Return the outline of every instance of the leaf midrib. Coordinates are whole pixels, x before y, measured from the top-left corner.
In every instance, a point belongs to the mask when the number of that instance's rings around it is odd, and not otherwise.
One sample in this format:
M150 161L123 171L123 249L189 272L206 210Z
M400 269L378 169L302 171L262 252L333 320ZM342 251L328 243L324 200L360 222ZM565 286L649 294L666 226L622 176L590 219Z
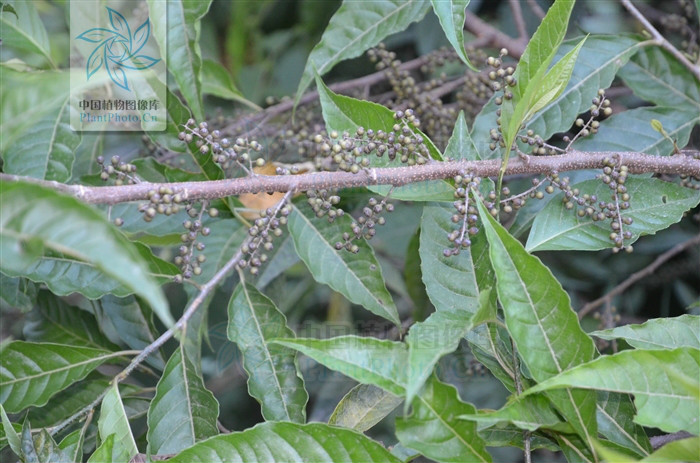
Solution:
M447 421L443 419L442 415L427 401L421 396L417 396L421 401L446 428L450 430L455 437L467 447L471 450L473 454L479 457L480 461L485 463L488 461L483 458L479 452L478 452L464 439L462 437Z
M351 275L356 282L358 282L365 292L371 299L389 315L392 315L384 309L384 304L374 296L373 292L368 288L355 272L352 271L346 262L330 244L320 232L304 214L299 209L295 207L298 216L302 218L307 225L306 229L312 231L319 239L323 244L326 249L330 250L331 254L337 258L336 260L340 260L345 271L346 275Z
M61 372L86 365L93 362L105 361L111 358L127 355L135 351L118 351L120 352L111 353L98 357L89 359L76 363L71 363L68 365L55 369L40 372L40 373L28 376L24 376L4 382L0 382L1 387L17 383L33 380L44 376L56 374ZM60 354L53 352L55 354L60 356ZM61 356L64 361L66 359ZM22 353L23 357L26 354Z
M257 317L254 308L244 281L241 282L241 287L247 302L247 306L250 310L255 326L259 338L262 342L264 354L267 362L272 370L275 384L275 388L284 406L284 411L288 420L293 421L288 408L287 402L284 395L282 386L281 386L273 360L267 346L268 345Z

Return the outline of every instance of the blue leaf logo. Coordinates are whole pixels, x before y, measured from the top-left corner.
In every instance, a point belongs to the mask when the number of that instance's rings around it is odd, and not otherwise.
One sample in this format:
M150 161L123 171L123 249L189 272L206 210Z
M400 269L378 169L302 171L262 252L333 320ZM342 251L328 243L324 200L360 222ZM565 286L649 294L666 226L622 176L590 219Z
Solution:
M107 7L109 15L109 21L112 29L100 28L93 28L85 31L75 38L91 43L97 44L95 48L91 53L86 62L86 74L88 79L104 66L112 81L118 86L130 92L130 89L124 68L135 70L143 70L151 67L161 60L139 53L150 37L150 21L148 17L143 24L139 26L133 34L127 20L117 10Z

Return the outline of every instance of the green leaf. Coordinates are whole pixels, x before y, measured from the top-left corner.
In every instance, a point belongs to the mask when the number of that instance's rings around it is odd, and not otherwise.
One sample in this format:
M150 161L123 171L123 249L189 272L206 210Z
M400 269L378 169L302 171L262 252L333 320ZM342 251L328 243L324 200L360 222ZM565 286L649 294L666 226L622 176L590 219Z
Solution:
M396 342L368 337L348 336L340 336L329 339L314 339L308 338L286 339L278 339L271 342L295 349L332 370L337 371L356 380L361 383L375 385L397 396L403 396L405 389L407 354L407 349L403 343Z
M178 348L171 356L157 385L155 395L148 410L148 453L153 454L177 453L193 445L198 441L218 434L217 421L219 405L211 392L207 390L202 379L182 348Z
M128 461L139 452L129 425L129 421L123 404L121 398L117 383L115 381L112 387L102 401L98 423L99 437L104 440L111 435L114 435L113 459L117 461Z
M75 157L74 153L81 141L81 135L73 130L70 125L70 113L71 109L67 97L62 103L36 122L31 130L26 132L12 143L3 154L5 173L61 182L67 182L71 177L72 168Z
M0 385L3 389L0 393L0 401L8 412L16 413L31 405L43 406L54 394L86 376L90 372L109 359L123 354L120 353L109 353L97 349L49 343L33 343L21 341L13 341L2 350L2 368L0 372Z
M115 444L116 434L112 434L104 438L100 445L90 457L87 463L119 463L125 460L119 460L120 456L121 455L115 454Z
M313 79L315 73L322 75L329 71L338 62L361 55L365 50L378 44L387 36L404 30L413 22L420 20L427 12L430 6L427 0L387 0L368 2L353 0L346 0L331 18L319 42L312 50L307 60L302 77L296 92L295 106Z
M574 0L555 0L554 4L549 9L545 17L530 40L518 63L516 74L518 82L516 88L520 90L517 94L524 95L524 90L532 86L538 86L537 77L543 75L554 57L559 46L565 35L569 18L575 2Z
M482 425L489 426L502 423L510 423L521 429L532 431L542 428L556 428L563 431L564 424L559 416L552 407L550 402L545 395L532 395L530 396L519 397L510 401L499 410L491 412L483 412L461 415L459 419L474 421Z
M696 110L688 110L683 107L674 108L662 107L642 107L616 114L601 122L598 132L594 137L581 138L574 143L573 148L582 151L633 151L656 155L668 155L674 151L673 143L665 136L653 130L649 123L653 119L658 119L662 124L671 139L675 139L678 146L685 146L688 142L692 129L700 123L700 112Z
M515 392L513 357L510 344L510 339L505 328L493 323L478 326L467 334L466 338L468 341L473 354L477 360L487 368L511 392Z
M412 236L405 254L406 258L404 265L404 270L403 274L406 288L415 308L413 316L415 320L421 321L425 318L425 314L430 312L431 303L430 303L422 277L421 264L421 260L419 252L420 246L420 227L413 236Z
M89 313L69 305L49 291L39 290L36 306L28 315L23 328L24 338L29 341L44 342L50 342L60 344L76 345L105 350L118 350L118 347L108 340L102 333L94 317Z
M87 428L83 427L72 432L62 439L59 446L67 457L66 461L73 462L83 462L83 453L84 435Z
M49 37L35 6L35 2L19 1L3 2L3 9L15 14L0 14L0 39L4 47L13 48L23 53L40 55L52 68L57 67L51 58Z
M263 417L269 421L287 421L302 423L306 421L305 405L309 399L299 369L295 350L277 345L269 344L269 340L275 338L294 338L295 334L287 325L285 316L277 308L272 301L250 284L239 283L231 297L228 308L228 338L237 344L243 357L243 365L248 375L248 388L250 395L261 403Z
M633 421L636 411L629 395L603 391L597 391L597 415L598 431L610 441L635 453L640 456L648 455L652 447L644 429Z
M408 382L406 388L407 404L410 403L441 357L455 350L461 340L473 326L472 318L479 308L479 289L475 269L481 260L488 266L485 237L472 237L475 241L470 249L464 249L458 256L444 257L443 250L453 247L447 236L455 227L451 220L451 207L444 203L430 203L424 207L421 222L420 248L421 270L427 293L436 309L425 321L416 323L411 327L407 339L409 350Z
M510 153L510 148L528 112L533 108L535 95L540 94L545 83L543 78L563 39L567 29L570 15L574 5L574 0L556 0L554 4L550 7L535 33L530 40L520 59L514 75L517 83L513 90L513 99L503 105L502 120L506 150L504 157L504 167Z
M17 456L21 456L21 442L19 434L17 433L18 427L21 433L21 426L16 427L9 419L2 404L0 404L0 416L2 420L3 430L3 434L6 439L11 449Z
M280 240L275 242L275 246L273 250L267 253L269 257L268 262L261 270L259 274L252 280L258 289L263 289L279 276L300 261L295 249L293 239L289 234L284 234Z
M35 185L19 182L4 182L0 183L0 202L3 212L0 222L1 249L4 258L0 267L4 273L14 276L24 275L32 271L43 249L88 263L146 300L165 324L169 326L174 323L167 302L159 285L147 271L147 264L137 248L103 218L98 212L74 198L58 194L52 190Z
M580 463L578 462L593 463L600 460L594 456L580 436L573 434L555 434L554 436L559 446L567 461Z
M488 266L486 251L485 240L475 240L476 249L466 249L456 256L446 257L442 254L444 249L450 249L454 246L448 239L447 235L454 230L456 226L451 220L452 212L454 208L450 203L429 203L424 207L421 221L420 252L423 279L428 295L438 311L455 313L461 310L472 314L477 311L479 300L479 287L476 279L475 264L483 259Z
M667 432L674 432L683 430L696 434L700 433L700 422L697 418L697 411L700 405L698 377L700 377L700 350L686 347L669 350L630 350L607 356L603 356L584 364L574 367L527 390L524 395L562 387L571 387L597 389L634 394L638 412L635 421L644 426L655 427Z
M667 443L640 461L642 462L655 463L675 463L679 461L693 461L698 459L698 448L700 448L700 437L692 437Z
M368 310L399 325L400 321L397 310L392 298L385 285L381 269L372 249L363 239L354 242L359 248L359 252L354 254L344 249L336 250L335 243L343 241L342 236L345 231L350 229L351 219L346 215L336 219L332 224L325 218L318 219L308 204L294 205L288 220L288 229L294 240L295 248L317 282L326 284L343 295L352 302L363 306Z
M700 349L700 316L688 315L683 315L678 317L653 319L639 325L625 325L610 329L591 332L590 335L609 340L622 338L633 347L640 349L672 349L680 347L688 347Z
M294 463L323 461L354 462L400 463L401 462L380 444L357 432L351 430L329 426L325 424L315 423L305 425L286 422L266 422L241 432L235 432L206 440L182 452L168 461L174 463L221 463L235 461L250 463Z
M524 448L523 434L522 430L512 425L497 425L484 429L479 429L479 435L492 447L505 447L509 446L513 447ZM530 446L531 450L543 448L553 451L560 451L559 447L550 439L544 436L533 433L531 435Z
M46 429L41 429L38 434L32 435L29 429L28 420L24 422L28 432L22 434L24 459L26 463L34 462L37 463L61 463L71 461L68 452L64 452L62 448L57 444Z
M237 101L244 104L254 110L261 110L260 107L246 99L240 91L236 87L232 77L226 68L218 62L209 59L205 59L202 64L201 72L202 90L203 94L209 94L221 98Z
M524 120L528 120L533 115L548 105L562 94L571 79L572 72L580 51L587 38L584 38L552 67L543 78L542 84L537 91L533 93Z
M175 0L164 2L153 0L148 0L149 15L153 29L153 34L159 46L162 55L166 57L168 70L173 76L180 90L192 111L196 120L201 122L204 118L204 110L202 106L200 75L202 64L201 52L199 43L201 24L200 20L209 9L212 0Z
M480 153L469 132L466 122L464 111L460 111L454 127L453 132L449 140L444 153L444 157L459 160L461 159L474 161L482 159Z
M25 72L19 72L2 66L0 73L0 102L2 100L0 118L0 131L3 135L0 139L0 152L5 153L9 146L13 145L18 139L26 134L35 132L34 125L64 104L69 90L69 73L61 71ZM17 91L18 88L32 89L32 91Z
M321 79L317 77L317 86L321 103L323 116L328 132L336 131L341 135L345 130L351 134L355 133L358 127L371 128L376 131L382 130L388 133L392 131L395 123L394 112L383 106L372 102L360 100L334 93L323 83ZM454 189L451 185L443 180L436 180L416 183L392 189L391 196L396 199L411 201L452 200ZM371 153L368 158L370 162L370 167L395 167L403 165L398 158L393 161L388 159L388 155L379 157ZM442 155L429 138L416 129L412 131L422 137L430 154L431 158L442 161ZM386 195L391 187L387 186L369 186L370 190Z
M206 256L206 263L201 267L202 271L201 275L194 277L194 280L203 283L209 281L219 269L223 267L233 256L238 250L243 241L247 236L247 227L244 227L240 221L236 219L220 219L212 219L210 223L204 223L211 228L211 232L208 236L199 238L198 241L204 243L206 247L201 253Z
M474 71L478 71L470 62L466 54L464 47L464 36L465 10L469 4L469 0L431 0L433 11L438 18L448 40L455 50L457 54L468 67Z
M506 325L523 362L535 380L541 382L579 364L586 362L594 358L596 351L593 341L580 327L576 314L571 308L569 297L547 267L537 258L527 253L522 244L510 235L486 210L481 201L476 201L488 240L490 258L497 277L497 292L504 311ZM587 443L588 447L592 447L592 440L596 435L595 406L595 395L589 391L559 391L557 396L547 395L555 406Z
M624 183L630 196L630 208L621 211L621 217L631 217L633 221L632 225L624 226L624 230L632 232L632 239L625 240L625 244L632 244L642 235L654 234L681 220L686 211L696 206L700 201L700 193L656 178L641 178L631 177ZM610 224L608 220L595 222L588 216L580 218L574 210L567 210L561 200L563 193L554 197L536 217L529 235L526 247L530 252L548 250L598 250L613 247L614 243L610 239ZM610 187L599 180L588 180L573 186L583 193L594 194L602 200L610 200Z
M37 254L38 259L20 272L6 271L12 275L21 275L33 281L45 283L52 292L58 295L65 296L75 292L80 293L89 298L96 299L108 294L114 294L118 296L126 296L133 293L133 289L127 286L104 272L91 262L87 262L74 256L48 251ZM157 283L162 284L172 281L172 277L178 272L177 267L154 256L149 247L138 242L132 244L138 253L148 266L148 275L154 278Z
M329 419L328 424L353 429L360 432L364 432L371 428L395 409L404 399L373 385L360 384L351 389L339 402Z
M430 459L442 463L461 463L466 461L473 462L491 462L491 457L485 448L486 444L478 434L476 424L458 419L460 415L475 413L475 409L472 405L461 401L454 386L440 382L434 375L412 403L413 410L410 416L396 419L396 433L399 440L403 445L417 450Z
M591 99L595 97L599 89L609 87L618 71L642 46L642 42L636 37L621 35L593 35L588 37L580 51L572 72L572 77L562 94L548 106L533 116L525 125L546 140L556 133L568 131L575 117L589 109ZM472 128L472 136L476 139L487 139L491 128L496 126L496 112L499 107L495 105L492 98L477 116ZM578 43L579 39L565 41L558 49L555 59L556 63ZM489 158L498 157L499 150L486 152Z
M660 47L646 47L633 56L628 64L621 69L619 75L630 89L639 97L660 106L677 108L682 107L700 112L700 83L694 75L678 60Z
M93 303L93 310L98 317L100 326L111 324L116 335L130 348L134 350L141 350L155 341L156 330L153 324L152 313L148 306L133 296L122 298L107 295ZM146 361L160 371L164 368L165 360L160 350L155 350Z
M24 313L31 311L34 306L36 297L36 287L32 282L25 278L13 278L0 273L0 309L10 308L17 309Z
M33 407L28 410L27 416L36 427L47 427L52 426L67 418L91 404L95 400L109 387L109 382L100 375L94 372L82 380L74 383L52 396L45 406L39 408Z

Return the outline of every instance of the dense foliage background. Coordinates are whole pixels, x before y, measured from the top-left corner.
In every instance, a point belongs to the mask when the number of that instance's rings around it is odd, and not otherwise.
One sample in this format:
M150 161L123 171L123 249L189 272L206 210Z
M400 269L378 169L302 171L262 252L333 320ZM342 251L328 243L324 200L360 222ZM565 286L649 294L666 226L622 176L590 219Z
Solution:
M167 21L151 16L153 32L187 39L168 50L170 79L167 133L74 133L68 125L68 2L0 2L1 135L0 238L2 459L29 461L121 461L183 452L178 461L319 461L698 461L700 259L698 178L662 170L666 159L685 155L697 170L700 145L700 93L697 1L638 2L637 8L692 67L651 36L619 1L515 1L171 1ZM409 187L359 186L258 194L202 195L166 217L151 198L177 195L166 188L127 203L98 188L90 199L42 180L88 187L130 183L130 179L161 184L250 177L250 169L265 175L347 170L365 175L360 152L334 162L332 146L349 139L366 148L368 130L422 137L428 155L406 155L419 166L440 161L476 161L476 172L449 173ZM597 202L568 203L561 199L594 194L608 202L611 189L597 175L625 176L622 158L574 172L528 171L503 177L477 174L489 159L503 159L503 140L515 141L523 152L566 156L581 152L642 153L658 157L660 168L622 180L629 208L609 207L613 217L594 222L585 208ZM212 158L215 143L225 138L260 164ZM250 244L263 229L276 237L265 251L251 252ZM446 258L467 221L472 245ZM371 167L402 166L368 152ZM609 234L629 232L618 253ZM454 198L472 210L454 219ZM169 59L179 46L191 51L189 59ZM515 67L516 86L506 86L507 66ZM496 105L504 90L515 93L511 104ZM542 104L517 108L530 92ZM353 233L360 216L377 224ZM661 435L676 439L653 455ZM273 208L269 222L260 222L259 209ZM201 128L222 134L207 142ZM421 125L413 126L406 109L413 110ZM510 163L528 163L509 151ZM248 268L233 270L242 258Z

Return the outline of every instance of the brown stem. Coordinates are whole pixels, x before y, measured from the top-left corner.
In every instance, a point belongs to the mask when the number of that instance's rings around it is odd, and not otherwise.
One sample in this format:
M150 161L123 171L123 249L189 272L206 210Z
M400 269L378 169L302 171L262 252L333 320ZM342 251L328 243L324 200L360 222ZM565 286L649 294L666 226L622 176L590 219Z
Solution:
M148 192L165 185L180 194L184 200L214 199L246 193L304 191L308 190L359 187L374 185L387 185L400 186L427 181L451 178L463 171L482 177L498 176L501 165L500 159L475 161L433 162L420 166L375 168L367 168L356 174L345 172L317 172L298 175L271 176L255 175L241 178L196 182L184 182L163 184L143 182L132 185L95 187L79 185L68 185L57 182L40 180L16 175L0 174L0 181L23 181L41 185L73 196L87 203L96 204L114 204L148 199ZM530 156L525 160L518 158L510 159L505 175L530 174L548 174L554 171L559 172L600 168L604 159L619 156L620 162L628 166L630 173L660 173L700 177L700 160L692 157L698 151L685 151L681 154L672 156L657 156L634 152L583 152L573 150L563 155L553 156ZM431 188L428 184L422 188Z
M605 303L609 303L612 298L622 293L635 283L647 276L652 274L663 264L674 256L682 252L689 247L696 245L700 245L700 233L692 238L682 243L678 244L664 253L660 255L648 266L636 272L603 296L585 305L578 311L579 320L598 307Z
M518 36L519 40L524 41L528 41L528 36L522 9L520 4L520 0L509 0L511 10L513 14L513 18L518 32Z
M480 39L488 38L488 45L497 48L507 48L511 57L520 58L524 51L527 44L527 40L517 39L509 36L482 20L477 16L466 9L465 14L465 29L475 35Z

